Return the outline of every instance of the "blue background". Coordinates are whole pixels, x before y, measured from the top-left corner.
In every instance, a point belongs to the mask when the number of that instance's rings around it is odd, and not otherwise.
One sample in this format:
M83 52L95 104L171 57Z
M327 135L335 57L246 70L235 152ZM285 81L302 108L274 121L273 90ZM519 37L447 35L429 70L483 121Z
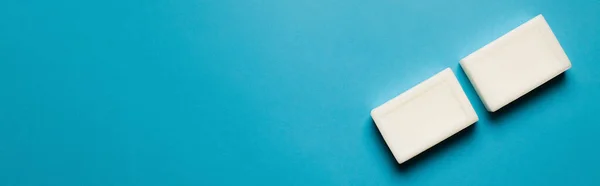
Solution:
M89 1L67 0L2 0L0 4L0 186L157 185L600 185L600 119L598 112L600 108L600 0L510 0L504 1L448 0L308 0L304 1L278 0L97 0ZM458 64L460 59L540 13L545 16L574 66L563 75L495 114L488 114ZM371 109L447 67L452 67L480 118L478 123L403 165L397 165L381 138L369 115Z

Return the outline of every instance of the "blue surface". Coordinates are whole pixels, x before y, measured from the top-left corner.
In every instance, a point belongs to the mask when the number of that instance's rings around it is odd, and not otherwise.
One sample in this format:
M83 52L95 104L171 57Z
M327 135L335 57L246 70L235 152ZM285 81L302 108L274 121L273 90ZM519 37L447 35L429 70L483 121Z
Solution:
M599 117L600 101L600 0L553 1L531 0L486 1L426 0L397 1L319 0L295 1L271 0L182 0L178 1L136 0L76 1L2 0L0 6L0 186L155 185L507 185L600 185ZM572 62L572 68L562 76L496 114L488 114L458 64L459 59L540 13L545 16ZM396 164L368 115L371 109L445 68L452 67L481 119L476 125L402 166Z

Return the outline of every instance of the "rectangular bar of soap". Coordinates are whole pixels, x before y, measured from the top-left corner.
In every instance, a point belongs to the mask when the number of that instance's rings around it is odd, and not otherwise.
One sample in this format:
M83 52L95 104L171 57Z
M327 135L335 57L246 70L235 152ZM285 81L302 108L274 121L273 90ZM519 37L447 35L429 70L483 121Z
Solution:
M546 21L542 15L539 15L480 49L469 55L460 61L462 67L481 98L487 110L493 112L499 109L529 92L570 68L571 63L559 43Z
M384 139L386 143L392 152L397 162L401 164L406 161L447 138L476 122L478 118L454 74L451 69L447 68L430 78L376 108L371 111L371 115Z

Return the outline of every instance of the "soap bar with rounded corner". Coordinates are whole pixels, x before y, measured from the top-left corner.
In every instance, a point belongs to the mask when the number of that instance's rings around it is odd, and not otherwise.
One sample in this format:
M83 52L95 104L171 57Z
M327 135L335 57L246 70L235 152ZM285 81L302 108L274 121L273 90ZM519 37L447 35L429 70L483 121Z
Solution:
M371 115L384 139L386 143L392 152L397 162L401 164L456 133L476 122L478 118L454 74L451 70L448 68L376 108L371 111Z
M532 19L471 54L460 61L461 66L479 95L488 111L494 112L562 73L571 67L571 63L546 21L541 14Z

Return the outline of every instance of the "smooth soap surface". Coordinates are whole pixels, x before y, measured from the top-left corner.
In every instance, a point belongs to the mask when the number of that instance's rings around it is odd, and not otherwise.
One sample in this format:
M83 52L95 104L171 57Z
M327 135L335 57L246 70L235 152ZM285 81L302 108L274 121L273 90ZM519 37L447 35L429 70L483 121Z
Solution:
M380 106L372 110L371 114L378 128L398 163L402 163L449 137L477 121L478 118L455 76L451 70L448 68Z
M542 15L539 15L473 53L461 60L460 63L472 84L483 101L485 106L488 111L494 112L570 68L571 64L568 58L551 29Z

